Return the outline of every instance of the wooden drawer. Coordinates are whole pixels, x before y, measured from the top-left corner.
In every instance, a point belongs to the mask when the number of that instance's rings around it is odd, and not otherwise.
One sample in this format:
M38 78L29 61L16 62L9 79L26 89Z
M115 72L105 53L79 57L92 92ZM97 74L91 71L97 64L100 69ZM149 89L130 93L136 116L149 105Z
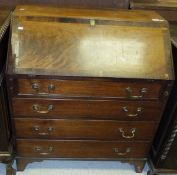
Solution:
M156 130L156 123L150 122L119 122L115 121L93 120L51 120L31 119L15 119L16 135L19 138L49 138L56 139L94 139L117 140L125 140L129 141L134 140L151 140Z
M152 102L144 101L128 101L106 100L92 100L82 99L78 100L70 99L45 99L13 98L13 116L20 116L26 117L30 116L32 117L53 118L99 118L123 120L154 120L158 121L161 115L162 109L161 103L153 101Z
M17 92L18 95L57 95L61 96L78 97L113 97L137 99L155 99L159 98L160 93L161 89L161 84L158 82L148 82L136 81L124 82L102 81L96 81L92 80L88 81L84 80L85 81L71 80L60 80L38 79L18 79L17 82L18 85Z
M134 143L130 142L120 142L98 141L79 141L59 140L61 141L53 140L17 140L17 156L30 157L37 157L66 158L142 158L146 157L149 150L149 143L138 142Z

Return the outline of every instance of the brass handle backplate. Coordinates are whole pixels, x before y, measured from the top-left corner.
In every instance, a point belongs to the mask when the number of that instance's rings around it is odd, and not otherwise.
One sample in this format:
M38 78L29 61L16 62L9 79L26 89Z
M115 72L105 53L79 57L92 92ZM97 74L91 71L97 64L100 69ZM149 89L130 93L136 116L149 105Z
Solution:
M39 126L35 126L31 129L34 129L32 130L38 133L38 135L44 136L52 134L50 133L55 129L52 127L48 127L47 131L49 132L40 132L40 127Z
M136 99L140 99L144 97L147 92L147 88L142 88L140 91L140 95L138 96L131 95L133 94L133 90L129 87L126 88L127 97L129 98Z
M49 104L47 107L47 110L41 110L41 109L40 105L36 104L33 104L32 107L33 111L34 111L41 114L46 114L53 110L54 109L54 105Z
M36 82L32 83L31 88L32 86L32 88L35 92L36 93L39 95L48 95L55 91L55 85L53 84L48 85L48 92L40 92L41 85L39 83Z
M48 151L46 152L42 152L43 150L40 146L36 146L34 149L36 153L37 152L41 155L47 155L51 154L54 150L55 149L51 146L48 147Z
M119 156L125 156L129 153L131 152L131 148L126 148L125 152L121 152L119 148L113 148L113 151Z
M131 132L131 135L126 135L124 130L122 129L124 128L119 128L119 130L121 133L123 138L130 139L134 138L135 136L136 128L132 128L130 132Z
M142 115L142 111L143 111L142 107L138 107L136 111L137 112L133 114L129 113L128 106L127 108L126 106L122 108L124 112L125 112L128 117L138 117L141 113Z

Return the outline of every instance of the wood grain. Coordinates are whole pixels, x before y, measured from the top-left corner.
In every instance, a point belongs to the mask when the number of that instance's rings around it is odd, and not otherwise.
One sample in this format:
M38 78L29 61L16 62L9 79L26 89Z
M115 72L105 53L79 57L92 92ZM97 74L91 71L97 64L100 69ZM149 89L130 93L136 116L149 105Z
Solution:
M17 79L17 91L15 94L19 95L23 95L50 96L54 96L73 97L97 97L112 98L129 98L129 96L126 89L129 87L132 91L132 96L141 96L141 91L144 87L147 91L141 99L159 99L161 95L161 93L163 86L162 82L148 82L135 80L133 81L128 81L128 80L123 82L121 81L104 81L84 80L86 81L79 80L75 80L69 79L71 80L47 79L19 79L21 78ZM54 90L49 90L50 85L54 86ZM39 87L37 89L33 88L34 83L35 84Z
M27 98L29 99L21 98L13 98L13 116L17 117L19 116L26 117L30 117L53 118L90 118L99 118L123 120L146 120L159 121L162 112L163 106L159 102L131 101L127 101L105 100L91 100L81 99L77 100L71 99L43 99ZM39 110L48 110L48 105L53 105L54 109L46 113L40 113L32 109L34 104L36 104L39 106ZM142 108L142 113L138 113L137 117L130 117L126 114L136 114L138 106ZM122 107L126 107L130 112L125 112Z
M93 120L58 120L50 119L46 120L38 119L23 119L17 118L13 121L15 122L16 134L17 138L37 138L44 139L42 138L53 139L78 139L109 140L128 141L141 140L147 141L151 141L153 137L156 130L157 123L153 122L121 122L115 121ZM133 138L124 138L128 136ZM120 131L121 127L123 129Z
M91 159L98 158L96 159L103 158L107 159L124 158L143 158L147 156L148 151L149 143L145 142L146 143L140 142L112 142L104 141L106 142L96 141L64 141L44 140L17 140L17 156L29 157L40 157L47 158L45 157L62 158L93 158ZM124 155L119 155L115 153L114 148L118 148L116 149L121 153L125 153L127 149L131 148L130 149L130 152ZM39 154L42 153L47 153L49 147L53 147L53 151L46 155ZM40 147L42 151L36 152L35 150L36 147Z
M117 12L113 11L106 11L71 9L46 8L31 6L20 6L15 10L12 28L12 55L16 55L9 64L9 73L21 74L44 75L95 77L131 78L152 79L164 79L169 80L173 79L173 73L170 48L170 41L168 27L166 21L152 12L132 11L128 12L124 11ZM132 22L131 27L128 23ZM62 20L61 17L67 18ZM91 23L95 23L93 27ZM19 10L24 8L26 10Z
M120 21L143 22L147 22L152 23L152 18L156 18L160 20L164 19L156 13L155 14L152 10L151 12L137 11L117 10L109 10L101 9L103 10L88 8L88 9L68 8L62 8L46 6L28 5L21 5L17 6L14 12L14 16L25 17L31 17L33 21L39 17L48 17L52 18L57 17L57 18L62 17L68 18L85 19L91 19L110 20ZM163 25L164 21L158 21ZM22 20L25 18L21 18Z

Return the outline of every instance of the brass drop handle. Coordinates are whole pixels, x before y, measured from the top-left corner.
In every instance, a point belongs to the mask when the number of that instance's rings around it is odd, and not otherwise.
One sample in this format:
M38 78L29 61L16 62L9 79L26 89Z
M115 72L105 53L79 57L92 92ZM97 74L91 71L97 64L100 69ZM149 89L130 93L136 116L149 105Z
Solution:
M113 151L119 156L125 156L129 153L131 152L131 148L126 148L125 152L120 152L119 148L113 148Z
M123 138L130 139L131 139L135 137L136 128L132 128L131 131L131 135L126 135L124 130L122 129L124 128L119 128L119 130L121 133Z
M143 98L147 92L147 88L142 88L140 91L140 95L138 96L133 96L132 93L133 95L133 90L129 87L127 87L126 90L127 96L128 98L139 99Z
M55 129L52 127L48 127L47 131L48 129L48 132L39 132L40 131L40 127L38 126L34 126L33 128L33 132L34 131L39 133L37 134L43 136L50 135L50 133Z
M41 114L46 114L53 110L54 109L54 105L49 104L47 108L47 110L41 110L39 105L37 104L33 104L32 107L33 111L34 111Z
M138 107L135 114L133 114L129 113L128 106L127 108L126 106L122 108L124 112L125 112L128 117L137 117L141 114L143 110L142 111L142 107Z
M48 95L54 91L55 89L55 85L53 84L48 85L48 92L47 93L43 92L39 92L40 90L40 84L36 82L32 83L32 88L37 94L42 95Z
M55 85L54 84L50 84L49 86L48 84L48 91L50 92L55 90Z
M47 155L51 154L54 150L55 149L51 146L48 147L48 152L42 152L41 153L42 149L40 146L36 146L34 149L36 153L37 152L41 155Z
M39 91L40 85L37 83L32 83L32 89L36 91Z

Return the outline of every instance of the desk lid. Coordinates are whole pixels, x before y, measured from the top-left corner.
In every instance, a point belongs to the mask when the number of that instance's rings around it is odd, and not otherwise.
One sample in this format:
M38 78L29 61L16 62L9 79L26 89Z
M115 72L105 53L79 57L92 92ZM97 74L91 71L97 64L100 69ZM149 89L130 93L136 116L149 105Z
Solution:
M167 23L164 19L154 12L132 11L110 11L96 10L68 9L47 7L27 6L18 6L13 14L12 25L12 38L11 42L12 50L12 54L9 60L8 69L8 74L21 74L44 75L91 77L131 78L154 79L173 79L173 68L171 56L171 52L169 32Z

